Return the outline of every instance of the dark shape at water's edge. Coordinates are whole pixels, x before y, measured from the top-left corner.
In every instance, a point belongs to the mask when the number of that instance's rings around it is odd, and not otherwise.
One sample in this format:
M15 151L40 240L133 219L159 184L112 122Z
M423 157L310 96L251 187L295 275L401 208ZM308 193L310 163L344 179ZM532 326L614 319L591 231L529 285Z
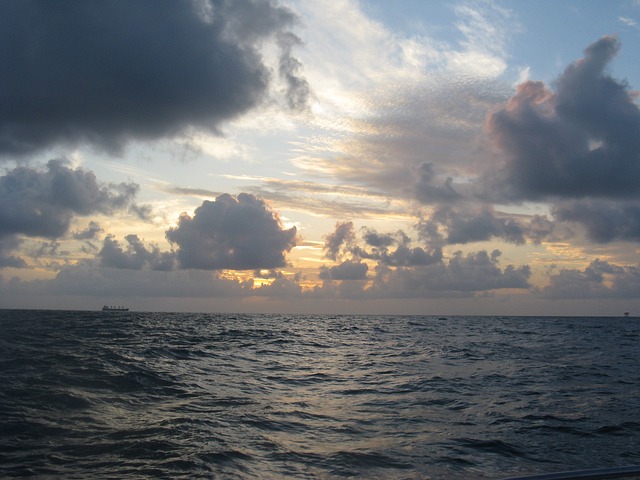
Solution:
M130 311L128 307L120 306L112 306L104 305L101 310L101 311L106 312L126 312Z

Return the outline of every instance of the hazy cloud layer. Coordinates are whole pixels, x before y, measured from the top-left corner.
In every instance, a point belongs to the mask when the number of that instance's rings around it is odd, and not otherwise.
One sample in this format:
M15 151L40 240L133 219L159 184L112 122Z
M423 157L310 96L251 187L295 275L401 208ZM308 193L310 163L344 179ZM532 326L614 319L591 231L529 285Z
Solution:
M129 183L111 184L107 185L99 183L92 172L80 168L72 169L66 166L62 161L53 160L48 162L45 169L18 167L0 177L0 236L19 234L52 238L57 238L67 234L74 215L108 214L130 208L133 200L139 188L137 184Z
M250 295L253 283L218 277L214 273L195 270L158 271L150 270L136 270L112 268L96 268L86 265L63 268L53 281L24 282L20 287L28 291L34 291L40 287L46 292L56 292L73 295L86 295L104 298L105 292L118 297L162 297L166 298L185 297L236 297Z
M366 280L367 276L368 266L367 264L356 261L347 260L337 265L329 267L321 266L319 275L320 279L329 281L334 280Z
M109 151L118 152L130 138L152 139L175 135L190 127L214 130L224 121L243 113L260 103L269 88L270 72L258 50L262 41L277 43L278 34L282 50L280 70L288 85L287 96L292 108L302 108L306 103L308 87L291 52L295 41L285 34L295 19L291 11L265 0L224 1L144 0L87 2L80 0L23 0L1 2L0 10L0 62L3 66L0 76L0 155L26 155L57 144L91 143Z
M622 266L599 260L594 260L584 270L570 269L562 269L557 273L550 275L550 284L540 290L540 294L545 298L564 299L611 298L637 298L640 287L640 265L632 266Z
M168 230L166 234L167 239L177 248L177 258L182 268L210 269L268 269L286 266L285 254L297 243L296 227L285 230L276 214L261 200L249 194L242 193L236 197L226 194L218 196L215 201L205 201L195 211L193 217L185 213L180 216L177 226Z
M606 72L606 67L620 49L617 38L606 36L588 47L583 58L569 65L551 90L541 82L528 81L518 86L516 93L504 107L494 112L487 118L486 129L498 151L504 156L505 162L499 173L489 178L490 196L499 200L541 200L551 198L581 198L586 196L606 198L640 197L637 180L640 176L640 112L626 83L615 79Z
M496 289L513 288L521 289L530 287L529 282L531 271L527 265L515 267L511 264L501 269L499 263L500 251L496 250L490 253L483 250L464 254L458 251L449 259L418 268L406 268L392 269L385 267L378 269L376 281L368 293L373 296L419 298L446 298L470 296L474 296L478 293Z

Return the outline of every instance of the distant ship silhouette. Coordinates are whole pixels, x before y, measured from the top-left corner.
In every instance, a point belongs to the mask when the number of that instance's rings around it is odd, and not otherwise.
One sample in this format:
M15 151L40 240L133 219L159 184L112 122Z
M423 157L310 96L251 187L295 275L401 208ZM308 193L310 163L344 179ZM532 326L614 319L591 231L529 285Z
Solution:
M129 308L122 306L109 306L105 305L102 307L102 311L111 311L124 312L129 311Z

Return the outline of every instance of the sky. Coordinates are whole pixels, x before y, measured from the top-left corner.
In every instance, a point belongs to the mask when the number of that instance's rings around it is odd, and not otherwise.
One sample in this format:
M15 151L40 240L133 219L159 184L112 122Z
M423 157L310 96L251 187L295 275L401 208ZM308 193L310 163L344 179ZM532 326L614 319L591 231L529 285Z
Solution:
M0 201L0 308L96 309L106 304L153 311L496 315L640 315L640 63L640 0L523 1L249 0L144 0L89 2L78 0L0 0Z

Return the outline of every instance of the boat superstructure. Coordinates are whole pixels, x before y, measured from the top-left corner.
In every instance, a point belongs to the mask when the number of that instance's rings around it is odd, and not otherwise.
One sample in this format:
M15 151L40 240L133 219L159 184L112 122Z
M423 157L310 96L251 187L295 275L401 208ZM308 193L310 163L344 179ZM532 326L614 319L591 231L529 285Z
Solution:
M119 306L111 306L105 305L102 307L102 311L109 312L125 312L129 311L129 307Z

